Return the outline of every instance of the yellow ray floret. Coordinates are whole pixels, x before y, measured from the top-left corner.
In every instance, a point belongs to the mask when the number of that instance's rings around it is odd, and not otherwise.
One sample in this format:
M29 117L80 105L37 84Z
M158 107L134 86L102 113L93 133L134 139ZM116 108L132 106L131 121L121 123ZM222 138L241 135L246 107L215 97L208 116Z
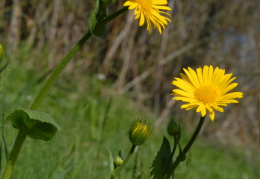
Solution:
M172 95L176 96L172 99L179 100L187 103L180 107L189 110L193 108L197 108L195 112L200 112L202 116L205 116L208 110L210 118L213 122L215 115L214 110L221 112L225 110L220 106L227 106L228 103L239 103L235 98L243 98L243 92L235 92L227 93L234 88L239 84L231 82L235 79L235 77L231 78L233 74L225 74L225 70L217 68L213 69L213 66L204 66L203 69L198 67L195 71L189 67L186 69L184 68L183 70L186 74L180 73L181 78L175 78L175 80L171 83L180 89L173 89Z
M165 29L165 25L169 24L168 23L167 21L171 22L172 21L170 19L160 14L164 14L170 17L172 17L167 13L161 10L171 10L171 8L167 6L167 0L129 0L124 3L124 6L128 6L128 9L135 9L135 19L140 19L139 24L139 26L143 26L146 21L147 27L147 31L148 29L149 35L152 31L152 23L156 29L157 28L160 34L162 33L162 28Z

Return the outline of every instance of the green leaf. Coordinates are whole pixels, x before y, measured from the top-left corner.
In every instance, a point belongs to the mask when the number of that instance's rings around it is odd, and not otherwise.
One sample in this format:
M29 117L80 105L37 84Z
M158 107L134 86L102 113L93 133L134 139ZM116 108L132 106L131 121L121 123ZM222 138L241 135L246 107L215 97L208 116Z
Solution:
M50 140L54 135L55 135L56 131L60 129L59 125L54 121L54 119L46 113L38 111L25 109L20 109L15 111L6 118L7 120L12 122L13 127L17 129L27 130L28 132L27 136L33 139L40 139L46 141Z
M154 160L151 168L150 175L155 179L162 179L163 177L164 171L166 167L169 168L172 164L173 163L171 158L171 149L170 144L168 140L164 135L163 137L163 142ZM168 166L166 166L167 164L168 162Z
M113 173L114 169L114 158L112 153L108 147L107 149L109 153L109 164L111 175Z
M107 9L107 5L109 4L111 0L97 0L95 8L90 17L89 24L90 27L89 27L92 34L97 36L99 37L103 35L105 30L105 24L101 24L101 23L108 15Z

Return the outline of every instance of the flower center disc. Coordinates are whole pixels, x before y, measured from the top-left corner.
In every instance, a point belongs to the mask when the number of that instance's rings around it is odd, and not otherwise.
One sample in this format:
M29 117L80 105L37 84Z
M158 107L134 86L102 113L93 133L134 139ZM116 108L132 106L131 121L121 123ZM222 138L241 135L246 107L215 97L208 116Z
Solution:
M202 87L198 88L195 92L195 94L199 99L200 100L204 102L208 102L213 101L216 97L216 90L210 87Z
M141 6L144 10L149 11L151 9L152 5L152 0L139 0L139 2Z

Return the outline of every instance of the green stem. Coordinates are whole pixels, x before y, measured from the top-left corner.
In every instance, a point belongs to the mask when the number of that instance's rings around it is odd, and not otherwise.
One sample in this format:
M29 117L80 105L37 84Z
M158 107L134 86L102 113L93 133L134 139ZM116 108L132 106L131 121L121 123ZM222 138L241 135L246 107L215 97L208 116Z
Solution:
M170 156L165 164L163 168L163 173L165 173L169 167L172 161L172 159L176 150L177 146L177 145L179 142L179 141L175 135L174 137L174 145Z
M260 114L259 116L260 112L260 94L259 92L258 103L258 127L260 131ZM260 132L259 134L259 150L260 148Z
M170 176L174 171L177 166L178 166L181 161L183 161L182 158L183 160L183 155L186 155L189 150L196 139L199 133L204 122L205 116L203 118L202 115L196 129L193 134L191 138L183 150L183 152L180 152L180 153L171 167L168 171L165 176L166 179L170 178Z
M106 18L101 22L100 23L99 25L101 26L107 23L112 20L118 16L122 14L128 10L128 7L124 7L122 8L116 12L112 14Z
M8 161L4 172L3 175L2 179L9 179L11 175L12 171L13 168L16 161L18 155L25 139L27 135L27 130L21 129L19 131L13 147L13 149L11 153Z
M72 58L78 51L86 41L90 38L92 34L91 34L89 30L80 40L71 50L66 56L60 63L53 72L40 91L34 101L31 107L32 110L36 110L39 106L47 93L51 87L57 79L63 70L70 61Z
M136 147L136 145L132 145L132 146L127 157L124 161L122 165L117 167L114 171L111 176L111 179L116 179L119 174L121 171L125 166L131 157Z
M78 51L82 46L92 35L90 31L88 31L79 41L71 50L60 63L53 72L40 91L36 97L30 109L34 110L38 109L39 106L49 90L57 79L68 63L69 63L72 58ZM97 28L107 23L126 11L127 11L127 7L125 7L104 19L103 21L99 23Z
M179 136L177 139L177 136L174 136L174 146L172 150L171 157L172 158L173 157L177 147L177 144L179 144Z

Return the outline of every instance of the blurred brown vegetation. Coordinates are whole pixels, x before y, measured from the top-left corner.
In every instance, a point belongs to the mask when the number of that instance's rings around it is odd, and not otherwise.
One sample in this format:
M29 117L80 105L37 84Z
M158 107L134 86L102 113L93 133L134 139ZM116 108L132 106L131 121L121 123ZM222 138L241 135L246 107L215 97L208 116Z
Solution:
M128 12L107 25L106 32L103 38L92 37L69 65L65 72L70 73L75 69L81 73L86 73L90 75L104 74L106 78L113 82L112 87L117 94L130 93L134 100L151 108L154 114L159 117L155 124L159 126L165 124L171 114L178 120L184 121L191 130L197 122L198 115L193 111L187 113L179 108L181 104L171 100L170 94L173 87L171 83L173 77L178 76L183 67L198 67L206 64L225 68L227 73L232 73L238 78L234 81L239 83L236 90L244 92L244 98L239 100L240 104L232 104L225 108L225 113L217 113L215 122L208 120L202 133L213 142L241 146L251 145L256 147L259 139L258 108L260 89L260 62L259 58L260 38L260 0L245 1L241 0L199 0L195 1L189 0L170 0L169 5L173 10L171 11L172 21L166 28L161 36L155 29L150 36L144 27L138 27L138 21L134 19L132 10ZM1 39L6 45L7 53L11 55L16 52L19 46L26 46L32 51L47 49L48 52L44 62L39 63L39 59L30 59L38 66L45 64L49 69L53 69L57 64L88 29L88 20L96 1L73 0L43 0L39 1L15 0L1 0L0 6L1 21L0 25ZM109 7L109 13L114 12L122 7L124 1L120 0Z

